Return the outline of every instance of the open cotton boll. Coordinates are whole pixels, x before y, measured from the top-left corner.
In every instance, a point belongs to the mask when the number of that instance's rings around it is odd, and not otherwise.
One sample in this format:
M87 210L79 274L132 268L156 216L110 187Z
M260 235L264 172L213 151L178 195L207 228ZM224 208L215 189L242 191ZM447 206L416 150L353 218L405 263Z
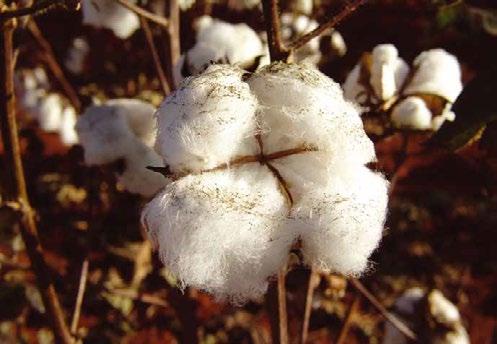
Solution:
M356 161L363 164L375 160L374 146L365 133L357 109L350 103L345 100L339 85L313 67L295 64L274 63L255 73L248 81L252 90L257 97L261 105L258 114L258 121L262 131L262 139L264 143L265 153L269 153L306 146L312 146L324 151L328 152L337 158Z
M266 291L269 277L275 274L286 261L289 250L294 238L294 233L280 230L279 224L286 214L287 208L285 200L278 188L276 178L264 167L255 162L242 168L188 176L170 184L145 207L142 217L152 239L159 248L160 257L169 270L180 280L183 286L189 286L210 292L220 299L228 299L236 303L261 297Z
M432 114L422 99L414 96L410 96L403 100L397 105L394 108L391 115L391 120L396 127L403 128L408 128L421 130L432 129Z
M38 120L39 125L42 130L51 132L56 131L61 127L62 121L62 115L64 107L64 99L60 95L55 93L51 93L46 96L42 97L39 102L38 107L36 111L36 116Z
M244 71L234 66L222 65L213 65L202 74L196 77L187 79L166 99L157 112L158 130L156 149L163 158L166 164L175 172L193 172L213 168L221 164L226 163L239 156L256 154L258 150L256 141L253 137L256 131L255 113L258 102L251 92L248 85L241 80Z
M149 104L143 101L128 99L117 99L108 101L102 105L94 105L87 108L83 114L78 120L76 128L80 141L85 151L85 160L88 165L98 165L110 163L127 155L131 148L138 143L152 146L155 129L155 120L153 116L154 108Z
M400 58L399 58L397 49L392 44L382 44L375 47L372 52L372 58L370 83L379 99L386 100L390 98L396 94L405 80L409 71L409 68L405 62Z
M134 13L113 0L82 0L81 3L82 7L83 19L83 24L91 25L97 28L106 28L112 30L116 36L122 39L128 38L130 36L140 27L140 21L138 16Z
M365 167L354 165L343 166L339 168L337 164L335 169L329 174L327 185L319 189L311 189L296 202L291 212L290 218L294 219L292 226L299 232L302 243L302 252L306 263L310 266L315 266L322 270L355 276L363 272L368 266L368 258L377 247L382 236L386 214L388 198L387 194L388 182L379 174L374 173Z
M149 198L155 194L170 181L161 174L147 169L147 166L160 167L164 166L163 162L160 156L153 150L139 142L129 148L132 150L128 152L124 159L125 168L122 174L118 176L118 180L129 192L142 195Z
M62 142L66 145L72 145L78 143L78 136L75 128L77 120L76 110L71 106L66 106L62 112L61 122L58 131Z
M79 74L83 71L86 58L89 52L90 48L88 43L85 38L81 37L76 37L73 41L68 51L65 61L65 66L68 70L74 74Z
M303 14L283 13L281 16L281 22L282 26L281 30L283 41L289 42L296 38L308 33L318 27L319 25L316 21ZM321 58L320 45L320 38L316 37L311 40L302 47L293 52L292 58L294 62L302 62L313 64L318 64Z
M461 73L459 62L456 57L441 49L434 49L423 52L414 60L413 67L415 71L414 75L405 90L405 94L409 95L419 93L424 93L438 95L450 102L454 102L462 90Z

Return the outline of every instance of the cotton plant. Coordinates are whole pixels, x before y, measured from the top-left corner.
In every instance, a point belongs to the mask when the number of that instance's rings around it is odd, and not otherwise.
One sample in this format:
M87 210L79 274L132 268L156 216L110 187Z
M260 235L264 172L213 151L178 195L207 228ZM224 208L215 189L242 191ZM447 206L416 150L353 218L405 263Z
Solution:
M120 161L124 162L124 170L117 175L118 181L130 192L149 197L153 195L160 189L165 186L168 180L160 174L150 171L146 166L162 166L162 159L154 150L156 127L154 115L155 108L151 104L135 99L112 99L102 104L89 106L78 119L76 127L80 142L84 149L84 158L87 165L93 166L106 165Z
M210 64L217 63L226 63L236 65L242 68L252 69L258 66L260 59L268 54L267 49L255 31L247 25L243 23L237 24L232 24L207 16L198 18L195 25L197 30L196 39L196 43L192 48L182 55L174 69L174 79L176 84L179 84L184 78L192 75L196 75L204 71Z
M398 54L397 48L390 44L382 44L375 47L371 53L365 53L358 64L350 72L343 86L345 97L360 104L365 110L382 111L389 114L391 123L396 127L420 130L438 130L445 120L451 121L455 120L455 114L450 110L452 105L462 90L461 71L459 63L456 57L442 49L434 49L423 52L416 57L410 69L407 64Z
M469 344L470 342L468 334L464 326L459 312L456 306L451 302L437 289L427 292L419 288L411 288L398 298L393 307L393 312L417 333L419 341L424 343L443 344ZM406 344L412 342L390 323L386 323L383 344Z
M137 14L124 7L114 0L81 0L81 5L83 17L83 24L89 25L98 28L103 28L110 29L119 39L125 39L131 36L140 26L140 20Z
M375 159L374 145L366 135L356 106L345 100L339 85L311 66L276 62L259 70L248 77L245 71L236 66L214 64L197 76L185 79L176 91L167 97L156 113L158 124L156 147L165 164L164 172L173 180L143 209L142 220L165 265L179 281L181 287L191 286L211 293L217 298L239 303L260 298L266 291L269 281L285 264L292 246L298 245L305 264L324 271L357 276L370 267L368 259L380 241L385 219L388 183L381 174L369 170L365 165Z
M37 67L32 70L27 69L19 71L16 76L16 92L19 99L19 104L22 111L26 114L29 119L37 122L42 131L58 133L61 139L62 143L69 146L77 143L77 136L74 128L76 120L76 112L74 108L65 97L58 93L52 92L48 78L43 68Z
M85 61L89 53L90 49L89 45L87 41L84 37L77 37L73 39L73 40L68 50L66 58L64 62L65 67L73 74L78 75L82 73L84 69L85 65Z

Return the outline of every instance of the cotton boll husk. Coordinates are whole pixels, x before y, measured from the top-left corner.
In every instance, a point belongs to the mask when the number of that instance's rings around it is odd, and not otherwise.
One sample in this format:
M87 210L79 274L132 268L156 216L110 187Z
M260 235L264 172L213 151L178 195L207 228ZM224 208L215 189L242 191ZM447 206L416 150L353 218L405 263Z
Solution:
M113 0L82 0L81 3L82 7L83 19L83 24L91 25L97 28L107 28L113 31L116 36L122 39L128 38L130 36L140 27L140 21L138 16L134 13Z
M65 66L68 70L74 74L79 74L83 71L84 67L85 60L89 52L90 48L88 43L84 37L78 37L73 40L71 47L69 48L67 56L65 60Z
M45 131L51 132L56 131L61 127L62 121L62 115L64 107L64 100L60 95L55 93L51 93L41 99L38 105L36 112L36 116L38 120L41 129Z
M299 232L302 243L302 251L306 265L315 266L321 270L339 273L348 276L357 276L368 268L368 258L377 247L382 236L386 214L388 197L387 195L388 183L381 175L373 172L364 166L336 164L324 187L311 189L295 203L290 215L291 221L289 226Z
M394 45L388 44L382 44L375 47L372 52L372 59L370 83L379 99L383 100L387 100L396 94L405 80L409 71L409 67L407 65L402 59L398 57L398 52Z
M339 85L313 67L295 64L274 63L254 74L248 81L252 90L257 97L261 105L258 114L258 119L262 132L265 153L269 153L306 146L312 146L327 152L335 157L356 161L362 164L375 160L374 146L365 133L357 109L350 103L344 100L342 92Z
M415 71L413 78L405 89L405 94L409 94L424 93L437 95L444 98L450 102L454 102L462 90L461 73L459 62L456 57L448 53L442 49L434 49L423 52L415 59L413 64Z
M78 143L78 136L76 132L75 127L77 121L77 117L75 109L71 106L66 106L63 111L60 126L58 130L62 142L66 145L72 145Z
M158 130L156 149L163 158L166 164L175 172L188 172L205 170L229 162L239 156L258 154L257 142L254 138L257 128L255 120L255 112L258 104L248 85L240 80L244 71L234 66L222 65L212 65L204 73L196 77L185 79L181 86L166 99L157 112Z
M154 195L170 181L161 174L147 169L147 166L160 167L164 167L162 159L154 150L140 142L136 142L136 144L132 146L132 150L128 152L125 158L125 168L123 173L118 176L118 181L125 187L127 191L147 197L150 197Z
M392 112L391 119L393 123L396 127L401 127L421 130L432 129L432 114L422 99L414 96L410 96L405 99L395 106Z
M286 261L288 253L294 239L294 234L289 230L281 230L279 225L288 211L286 202L279 190L277 181L267 168L257 163L253 163L231 170L225 170L197 175L190 175L170 184L147 205L141 216L151 238L159 248L160 257L169 270L181 281L182 286L189 286L207 291L220 299L228 299L236 303L261 297L267 289L267 278L276 274Z

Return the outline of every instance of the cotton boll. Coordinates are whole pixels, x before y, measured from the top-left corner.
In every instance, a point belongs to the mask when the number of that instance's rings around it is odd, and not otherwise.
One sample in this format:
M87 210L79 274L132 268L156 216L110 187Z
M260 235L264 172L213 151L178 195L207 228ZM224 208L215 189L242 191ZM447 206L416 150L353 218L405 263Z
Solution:
M41 99L38 105L36 112L36 116L38 120L40 127L42 130L51 132L56 131L60 128L62 120L62 114L64 107L64 100L60 95L55 93L51 93Z
M69 48L67 56L65 60L65 66L68 70L74 74L79 74L83 72L85 60L89 52L90 48L88 43L84 37L78 37L73 40L71 47Z
M432 114L426 105L426 103L419 97L412 96L405 99L395 106L392 112L391 119L393 123L396 127L407 128L422 130L431 129L432 125Z
M343 87L344 97L349 100L356 102L359 104L364 104L368 99L368 92L366 88L361 82L361 70L362 68L360 63L356 65L349 73L342 87Z
M413 77L409 84L405 90L405 94L409 94L424 93L438 95L450 102L454 102L462 90L461 73L460 67L456 57L448 53L442 49L434 49L423 52L415 59L413 64L415 72Z
M83 15L83 23L98 28L107 28L113 31L116 36L122 39L128 38L130 36L140 27L140 21L138 16L134 13L113 0L82 0L81 2Z
M406 63L398 57L398 52L394 45L388 44L382 44L375 47L372 52L372 59L370 83L374 90L377 97L382 100L388 100L397 93L407 76L409 69Z
M157 112L158 125L157 150L171 170L177 172L193 172L213 168L241 156L258 154L258 148L254 136L256 132L255 112L258 105L247 84L241 81L244 71L236 67L225 65L213 65L202 74L194 78L185 79L178 89L167 98Z
M142 195L149 198L155 194L170 181L161 174L147 169L147 166L160 167L164 166L163 162L160 156L154 151L140 142L138 142L132 146L132 150L127 153L125 157L125 168L123 173L118 176L118 180L129 192Z
M343 37L339 31L333 30L330 36L330 44L333 50L336 54L336 55L341 57L347 54L347 46Z
M294 220L291 225L299 232L302 243L302 251L306 264L316 266L321 270L336 272L344 275L355 276L363 272L368 266L368 258L377 247L382 236L386 214L388 198L387 194L388 182L379 174L374 173L365 167L353 165L337 166L329 176L327 185L323 188L309 190L293 207L290 217Z
M194 0L179 0L178 3L179 6L182 11L185 11L189 9L194 5L196 1Z
M240 168L184 177L170 184L145 207L142 216L150 236L159 248L159 253L163 262L181 282L183 286L191 286L211 293L219 299L228 299L236 303L261 297L266 291L269 277L275 274L286 261L289 250L294 238L294 232L280 230L279 224L286 214L287 206L284 198L280 192L275 178L264 166L254 163Z
M296 38L308 33L318 27L319 25L316 21L303 14L284 13L281 17L282 30L281 28L283 41L289 42ZM294 62L304 62L316 65L321 60L320 43L320 38L316 37L308 42L307 44L295 51L292 57Z
M72 145L78 143L78 136L76 132L75 127L77 121L76 110L71 106L66 106L63 111L60 126L58 130L62 142L66 145Z
M312 146L327 152L336 158L353 161L363 164L375 160L374 145L365 134L362 123L357 110L352 104L344 100L342 92L339 85L313 67L294 64L275 63L254 74L248 81L252 90L259 100L261 106L258 113L258 119L262 132L262 139L264 143L265 153L269 153L306 146Z

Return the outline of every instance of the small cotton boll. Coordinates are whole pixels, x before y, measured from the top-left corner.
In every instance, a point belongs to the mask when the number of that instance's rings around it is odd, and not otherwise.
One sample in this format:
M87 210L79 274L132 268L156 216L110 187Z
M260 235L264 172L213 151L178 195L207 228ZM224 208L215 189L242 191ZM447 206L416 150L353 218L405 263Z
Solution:
M388 182L379 174L374 173L365 167L355 165L341 166L336 167L329 175L327 185L323 188L309 190L299 201L295 203L290 216L295 221L291 224L299 232L302 243L302 252L306 263L310 266L316 266L321 270L356 276L368 268L368 258L377 247L382 236L386 214L388 198L387 194Z
M432 129L432 114L426 105L426 103L419 97L412 96L405 99L395 106L392 112L391 119L395 126L401 128L408 128L420 130Z
M65 66L68 70L74 74L79 74L83 71L85 60L89 52L90 48L88 43L84 37L78 37L73 40L71 47L69 48L67 56L65 60Z
M413 67L415 70L414 76L405 90L405 94L410 95L410 94L423 93L438 95L450 102L454 102L462 90L461 71L459 63L456 57L448 53L442 49L434 49L423 52L414 60Z
M76 132L75 126L77 121L77 117L75 109L71 106L66 106L62 113L61 123L58 129L59 134L61 138L61 140L64 144L69 146L78 143L78 136Z
M113 31L116 36L122 39L128 38L130 36L140 27L140 21L138 16L134 13L113 0L82 0L81 3L82 7L83 19L83 24L91 25L97 28L107 28Z
M226 163L239 156L256 154L258 150L256 141L253 137L256 131L255 113L257 105L257 101L250 91L249 86L241 80L244 71L236 67L225 65L212 65L202 74L193 78L186 79L175 92L168 96L157 112L158 130L156 149L163 158L166 164L175 172L186 171L199 171L215 167L221 164Z
M313 146L330 154L337 158L354 161L364 164L375 159L374 146L365 133L357 109L343 98L343 94L339 85L313 67L295 64L273 63L252 75L248 82L252 90L257 97L261 106L257 116L262 132L262 138L266 153L268 153L305 146Z
M347 46L343 37L340 32L339 32L335 30L331 32L330 40L330 44L333 50L337 55L341 57L347 54Z
M41 129L49 132L58 131L61 126L62 122L62 115L64 107L64 100L60 95L55 93L51 93L41 99L39 103L38 107L36 111L36 116Z
M289 250L294 238L294 233L279 228L279 224L286 215L287 209L285 200L279 190L277 180L266 168L257 163L253 163L240 168L184 177L170 184L145 207L142 217L151 238L159 248L160 259L181 282L182 286L191 286L211 293L219 299L228 299L236 303L259 298L265 293L268 285L267 279L275 274L286 261Z

